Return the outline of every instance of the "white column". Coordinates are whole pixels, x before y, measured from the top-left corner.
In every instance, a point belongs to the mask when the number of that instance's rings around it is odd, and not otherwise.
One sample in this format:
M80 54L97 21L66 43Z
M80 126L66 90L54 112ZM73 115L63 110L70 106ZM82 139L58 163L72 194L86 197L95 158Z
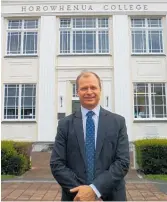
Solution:
M132 85L130 67L130 50L129 41L130 43L129 27L128 16L126 15L114 15L113 18L113 40L114 70L114 78L115 108L115 112L125 117L128 131L129 139L130 140L132 140L132 111L133 107L132 102L133 97L132 96Z
M2 32L1 37L1 56L2 58L4 57L6 49L5 43L7 40L7 35L5 39L5 37L6 33L5 35L6 30L5 23L5 18L3 17L1 17L1 34ZM3 59L2 60L1 64L3 68L3 63L2 65L3 61Z
M102 88L103 92L103 106L106 110L111 111L112 111L112 91L111 93L112 82L110 81L103 81L103 90Z
M39 81L38 90L39 94L38 95L38 101L39 105L38 110L38 141L53 141L55 137L56 133L56 118L57 114L56 109L56 99L57 95L56 82L55 68L56 48L56 17L54 16L42 16L41 18L40 39L40 45L39 66Z

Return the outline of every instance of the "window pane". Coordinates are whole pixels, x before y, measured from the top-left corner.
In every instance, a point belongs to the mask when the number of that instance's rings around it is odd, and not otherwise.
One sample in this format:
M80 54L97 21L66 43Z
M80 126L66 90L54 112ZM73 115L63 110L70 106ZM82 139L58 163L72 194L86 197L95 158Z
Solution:
M94 18L86 18L85 21L85 27L88 28L95 28L96 26L96 19Z
M155 95L165 95L165 84L161 84L157 83L158 84L151 84L151 93Z
M4 104L4 119L17 119L18 117L18 108L19 92L19 85L7 85L6 83L5 87Z
M82 18L76 18L78 19L73 19L73 28L80 28L84 27L83 23L84 25L84 19Z
M8 29L21 29L22 27L22 20L9 20L8 23Z
M167 116L166 107L166 100L165 89L165 85L163 84L151 84L151 93L152 109L152 116L158 118L162 118Z
M70 31L61 31L60 34L60 53L70 53Z
M37 32L24 32L24 40L23 53L26 54L24 53L29 54L33 54L37 53Z
M132 31L132 52L135 53L142 53L146 52L146 36L145 31Z
M21 110L21 119L35 119L35 108L25 108Z
M36 96L36 89L35 88L33 88L33 85L28 85L26 84L26 85L22 85L22 96ZM32 88L33 88L33 89Z
M24 29L29 29L38 28L38 20L25 20L24 23Z
M164 100L165 96L153 96L152 94L152 104L155 105L163 105L163 104L165 100L165 98Z
M60 27L63 28L69 28L70 27L71 19L60 19Z
M4 108L4 119L18 119L18 108L12 108L14 109L10 108Z
M95 28L96 26L96 19L94 18L74 18L73 21L73 28Z
M102 18L100 19L99 17L98 22L98 27L101 28L108 28L108 18Z
M149 103L148 98L149 100L148 93L148 85L143 83L144 84L140 83L142 84L134 84L134 118L149 118Z
M153 52L153 53L157 52L159 53L163 52L162 37L162 31L150 31L148 32L149 36L149 52Z
M35 91L36 86L35 85L31 85L26 84L22 85L21 102L21 119L34 119L35 117L35 102L36 98L35 95L36 95L35 93L36 89Z
M108 53L109 51L109 41L108 37L109 39L108 35L108 31L99 31L98 36L99 34L98 38L99 36L99 53Z
M21 102L22 106L27 107L31 107L32 105L32 97L22 97L22 101Z
M162 27L161 19L148 19L148 27Z
M73 97L78 97L77 93L76 84L75 83L71 85L73 85Z
M87 30L85 34L86 38L86 53L92 53L96 52L96 32L88 31Z
M134 27L145 27L145 19L131 19L131 26Z
M19 88L16 88L16 85L15 85L11 87L8 86L8 88L5 88L5 93L8 97L12 96L10 97L15 97L16 96L17 97L19 92Z
M7 54L20 54L21 50L21 32L8 32L8 36L7 47Z
M95 53L96 51L96 32L94 31L74 31L73 34L73 47L74 53Z
M166 108L167 107L161 106L152 106L152 114L153 118L163 118L167 117Z
M83 53L85 49L85 39L84 35L82 31L74 31L73 34L73 52L76 53Z
M17 98L13 97L8 97L8 106L15 106L15 102Z
M81 53L85 52L85 32L79 31L74 31L73 34L73 52L76 53Z

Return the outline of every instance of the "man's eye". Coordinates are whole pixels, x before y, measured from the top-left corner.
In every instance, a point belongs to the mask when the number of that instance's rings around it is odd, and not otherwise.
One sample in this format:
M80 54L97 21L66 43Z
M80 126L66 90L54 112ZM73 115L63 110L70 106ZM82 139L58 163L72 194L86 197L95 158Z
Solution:
M82 92L83 91L87 90L87 88L81 88Z

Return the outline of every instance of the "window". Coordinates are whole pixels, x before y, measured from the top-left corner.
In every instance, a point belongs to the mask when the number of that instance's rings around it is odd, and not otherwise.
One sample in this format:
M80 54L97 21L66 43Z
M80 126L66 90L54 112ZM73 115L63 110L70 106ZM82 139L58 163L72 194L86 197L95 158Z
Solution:
M21 119L21 120L28 119L35 119L35 114L36 96L36 85L34 84L5 84L4 101L4 119L12 119L16 120Z
M38 28L38 20L34 20L30 19L32 20L8 20L7 35L7 55L36 55L37 53L37 46Z
M77 92L76 83L74 83L72 84L73 88L73 97L72 95L73 98L78 97Z
M141 19L131 19L131 23L132 41L132 53L138 54L145 53L147 54L150 53L154 54L159 53L163 53L163 37L162 20L160 19L154 19L145 18Z
M68 54L72 53L77 54L83 54L87 53L92 54L98 53L100 54L109 53L109 45L108 22L108 18L61 18L60 21L60 53L63 54Z
M151 119L158 118L167 118L167 97L166 92L167 88L164 83L135 83L134 86L134 118L153 118Z

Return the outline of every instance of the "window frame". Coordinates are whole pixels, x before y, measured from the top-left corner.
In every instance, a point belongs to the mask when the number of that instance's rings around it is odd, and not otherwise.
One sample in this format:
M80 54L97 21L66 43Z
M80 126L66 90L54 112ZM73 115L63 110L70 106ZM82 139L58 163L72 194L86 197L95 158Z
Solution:
M79 100L79 97L77 95L76 82L75 81L71 81L72 95L72 100ZM74 96L73 92L73 89L75 85L75 91L76 89L75 94ZM76 95L76 96L75 97L75 95Z
M142 16L138 17L134 16L131 16L130 19L130 29L131 45L131 55L165 55L165 49L164 32L164 23L163 16L147 17ZM133 52L133 48L132 45L133 47L132 36L132 31L137 31L135 30L140 30L145 32L146 36L146 52ZM151 30L158 31L162 31L162 50L164 51L160 52L149 52L149 39L148 34L149 36L148 32ZM161 21L162 27L157 27L149 28L148 24L148 20L150 19L161 19ZM141 20L139 19L144 19L145 21L145 25L147 26L143 27L132 27L132 22L133 18L134 20L136 19Z
M111 21L110 17L106 16L100 17L92 16L70 17L66 16L64 17L60 17L59 20L59 25L58 32L59 30L58 38L59 44L58 51L59 55L63 56L74 55L110 55L111 53L111 45L112 45L110 40L111 36L111 31L110 24L111 26ZM95 31L96 39L95 43L96 45L96 52L94 53L74 53L73 50L73 31ZM77 19L78 18L95 18L96 22L96 26L94 29L93 27L89 28L73 28L73 19ZM61 53L60 45L61 41L60 32L64 30L65 31L69 31L70 33L70 52L68 53ZM108 31L108 52L102 53L103 52L99 52L99 40L98 31ZM98 23L98 19L104 19L102 18L107 18L108 20L108 27L106 28L99 28L97 27ZM70 27L62 28L61 27L61 19L70 19Z
M133 82L133 111L132 109L133 113L133 121L167 121L167 117L160 118L152 117L152 107L153 107L151 99L152 98L151 93L151 84L164 84L165 86L165 93L166 97L165 95L166 103L166 113L167 111L167 83L165 82ZM139 117L135 118L134 115L135 113L134 108L135 104L134 99L134 85L139 83L144 83L148 85L148 100L149 114L149 118L137 118Z
M5 40L6 38L5 43L5 57L17 57L21 56L25 57L38 56L39 52L39 38L40 20L38 17L36 17L31 18L7 18L6 21L6 25L5 36L6 34ZM20 50L21 48L21 53L17 54L14 54L8 53L8 33L10 32L21 32L21 43ZM37 33L37 48L36 53L22 53L25 51L23 50L24 44L24 33L26 32L32 32ZM8 29L8 25L10 20L20 20L22 21L22 27L19 29ZM23 22L26 20L37 20L38 23L38 27L37 28L23 29L24 28L24 24Z
M2 101L3 99L2 108L3 106L2 111L2 122L36 122L37 120L37 84L35 83L4 83L3 86L3 97ZM24 85L35 85L36 92L35 99L35 118L29 119L23 118L22 120L21 115L21 109L22 109L21 105L22 93L22 89ZM18 85L19 87L18 92L19 90L18 101L18 118L14 119L8 118L5 119L4 117L5 101L5 86L8 85ZM32 109L33 111L33 108Z

